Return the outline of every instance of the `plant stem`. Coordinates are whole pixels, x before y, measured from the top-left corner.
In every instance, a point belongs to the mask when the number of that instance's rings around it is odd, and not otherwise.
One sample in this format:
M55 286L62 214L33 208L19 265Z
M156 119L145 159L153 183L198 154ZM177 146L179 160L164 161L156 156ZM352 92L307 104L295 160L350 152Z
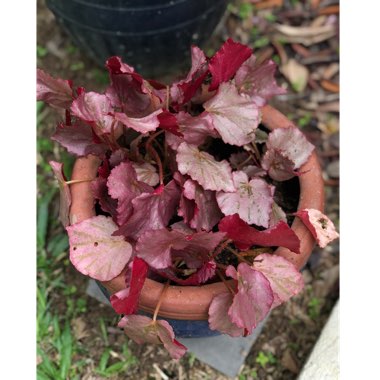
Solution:
M250 161L252 160L256 161L252 155L250 154L249 153L249 157L243 161L243 162L238 165L237 166L237 170L239 170L243 167Z
M260 161L261 156L256 144L254 142L252 143L251 144L254 150L257 160Z
M79 180L75 180L65 181L66 184L69 185L77 183L88 182L90 182L94 180L92 179L81 179Z
M152 143L155 138L164 132L164 130L161 130L150 136L145 145L146 149L153 157L156 162L157 166L158 166L159 172L160 185L163 185L163 168L161 160L156 150L153 148Z
M229 285L224 277L221 272L217 269L216 272L219 277L222 281L226 287L231 293L233 295L237 294L236 293Z
M158 313L162 302L164 298L165 293L169 285L170 281L169 279L165 284L163 289L160 295L160 297L156 306L153 317L153 321L155 322L157 318Z
M211 259L215 259L226 247L226 246L232 242L232 240L230 239L228 239L221 242L221 243L214 251L211 255Z
M247 264L250 266L251 266L251 263L243 258L238 252L230 247L226 246L228 247L225 248L235 255L238 259L238 260Z

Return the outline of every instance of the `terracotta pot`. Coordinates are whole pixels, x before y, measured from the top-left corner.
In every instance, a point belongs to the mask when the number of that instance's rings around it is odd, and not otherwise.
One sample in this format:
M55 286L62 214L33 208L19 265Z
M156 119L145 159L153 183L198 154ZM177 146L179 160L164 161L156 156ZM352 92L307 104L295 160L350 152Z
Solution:
M225 291L225 285L221 282L200 286L170 286L167 290L159 312L160 317L181 320L208 320L208 308L213 297L219 293ZM324 187L321 170L316 153L314 151L307 163L299 169L304 173L299 177L300 189L299 209L312 208L323 211L324 203ZM75 223L95 215L94 200L91 194L89 182L82 182L71 185L72 201L70 212L70 222ZM296 254L284 248L278 248L274 253L289 259L299 270L305 265L312 251L315 241L311 234L299 219L296 218L291 227L301 240L301 254ZM153 313L163 288L163 284L147 279L142 290L139 307L146 312ZM73 169L72 180L95 178L100 161L96 156L90 156L77 159ZM267 105L262 110L262 124L270 129L291 127L295 125L278 111ZM124 288L124 271L111 281L101 283L112 294Z

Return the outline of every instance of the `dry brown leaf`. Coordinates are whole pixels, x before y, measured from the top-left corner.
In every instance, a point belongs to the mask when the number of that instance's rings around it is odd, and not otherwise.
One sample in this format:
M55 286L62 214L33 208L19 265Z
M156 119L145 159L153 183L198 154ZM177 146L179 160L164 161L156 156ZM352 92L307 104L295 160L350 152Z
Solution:
M292 86L293 89L297 92L302 92L306 88L309 76L309 72L307 68L299 63L294 59L289 59L287 63L282 65L280 69L283 74L288 80Z
M284 367L290 371L295 374L298 374L300 370L297 361L291 352L290 349L286 349L281 359L281 363Z
M325 8L319 10L318 13L320 15L328 15L335 14L339 13L339 6L337 3L336 5L332 5Z
M283 0L268 0L264 1L261 1L254 4L254 6L256 10L265 9L276 7L281 7L283 4Z
M332 63L324 69L322 76L323 79L329 80L335 76L339 71L339 64L335 62L333 63Z
M336 93L339 93L339 84L336 83L328 80L326 80L325 79L321 81L321 85L325 90Z
M82 339L90 335L86 328L87 326L85 321L80 317L77 318L73 319L71 323L73 330L74 335L78 341L79 340Z
M325 24L327 19L327 16L324 16L322 15L317 17L313 20L311 22L309 25L309 26L314 28L315 27L319 27Z
M308 46L324 41L336 35L335 25L331 24L314 27L308 26L297 27L281 24L275 24L274 27L279 33L275 34L275 38L283 40L290 43L301 43Z

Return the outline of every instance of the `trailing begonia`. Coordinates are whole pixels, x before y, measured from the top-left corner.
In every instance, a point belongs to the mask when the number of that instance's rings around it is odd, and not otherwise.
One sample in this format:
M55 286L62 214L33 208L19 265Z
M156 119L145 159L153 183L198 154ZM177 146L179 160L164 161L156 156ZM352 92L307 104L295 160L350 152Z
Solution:
M292 263L274 252L277 247L285 247L296 255L300 253L301 241L290 225L293 218L300 218L322 248L338 236L332 222L319 210L289 208L282 200L288 194L281 194L281 184L304 174L302 168L315 148L295 126L270 131L261 124L262 108L273 96L286 91L275 82L275 65L272 61L258 62L249 47L228 39L214 56L208 57L196 45L191 48L192 65L189 74L169 86L144 78L119 57L110 57L106 63L111 83L102 94L74 87L71 81L52 77L41 70L37 71L37 98L62 111L66 118L58 124L52 139L76 157L97 156L101 161L97 176L90 185L98 215L79 222L69 220L71 201L70 185L75 181L66 181L60 162L51 162L52 169L60 184L61 198L60 218L69 236L71 263L82 273L100 281L109 281L122 273L126 287L111 295L111 303L116 312L122 315L119 325L133 341L162 344L174 359L179 359L187 349L175 339L174 331L168 322L159 318L159 309L168 285L197 286L223 280L226 287L224 292L215 295L209 307L209 328L234 337L249 335L272 309L287 301L303 289L302 275ZM140 315L138 307L141 293L148 276L165 284L153 317Z

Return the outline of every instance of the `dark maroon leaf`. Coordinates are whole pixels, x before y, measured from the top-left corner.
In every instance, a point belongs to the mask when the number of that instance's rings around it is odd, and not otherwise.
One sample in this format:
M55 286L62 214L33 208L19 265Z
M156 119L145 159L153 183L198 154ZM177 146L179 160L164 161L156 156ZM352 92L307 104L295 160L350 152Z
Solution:
M221 220L218 226L220 231L225 232L230 239L232 239L237 247L242 250L246 250L255 245L267 247L276 246L286 247L293 252L299 254L300 252L300 241L298 237L290 227L283 221L278 222L275 226L263 231L260 231L250 226L236 215L226 216Z
M97 199L102 210L105 212L110 214L115 222L117 222L117 214L118 216L117 207L117 201L110 196L108 192L107 182L107 178L98 177L91 182L91 190L95 199Z
M209 69L212 75L212 81L208 91L211 91L217 89L220 83L225 82L232 78L240 67L252 54L252 49L251 49L245 45L235 42L230 38L229 38L209 61Z
M137 312L138 306L139 297L145 281L148 271L148 266L145 261L137 257L135 257L129 266L127 272L130 272L128 276L126 276L126 288L110 296L110 301L112 306L117 313L127 315L133 314Z
M180 197L180 189L172 179L165 187L155 191L154 193L144 193L132 200L133 210L133 214L124 225L123 224L117 232L117 235L122 235L136 240L138 237L146 231L165 228L174 214L178 205Z
M68 80L64 80L59 78L54 78L40 69L37 69L37 100L45 102L54 107L62 108L66 109L70 108L71 103L73 100L72 82Z
M121 162L119 165L112 169L107 181L108 192L110 196L118 201L117 212L118 214L117 221L119 225L124 225L133 213L133 207L132 200L144 193L153 193L154 189L145 183L137 180L137 175L135 170L130 162Z
M98 143L94 142L93 133L92 129L90 126L80 122L78 122L75 124L70 126L61 124L58 124L57 128L53 136L52 135L52 140L56 141L59 143L71 153L77 156L86 156L89 154L93 154L98 156L102 156L108 149L107 145L103 143Z

